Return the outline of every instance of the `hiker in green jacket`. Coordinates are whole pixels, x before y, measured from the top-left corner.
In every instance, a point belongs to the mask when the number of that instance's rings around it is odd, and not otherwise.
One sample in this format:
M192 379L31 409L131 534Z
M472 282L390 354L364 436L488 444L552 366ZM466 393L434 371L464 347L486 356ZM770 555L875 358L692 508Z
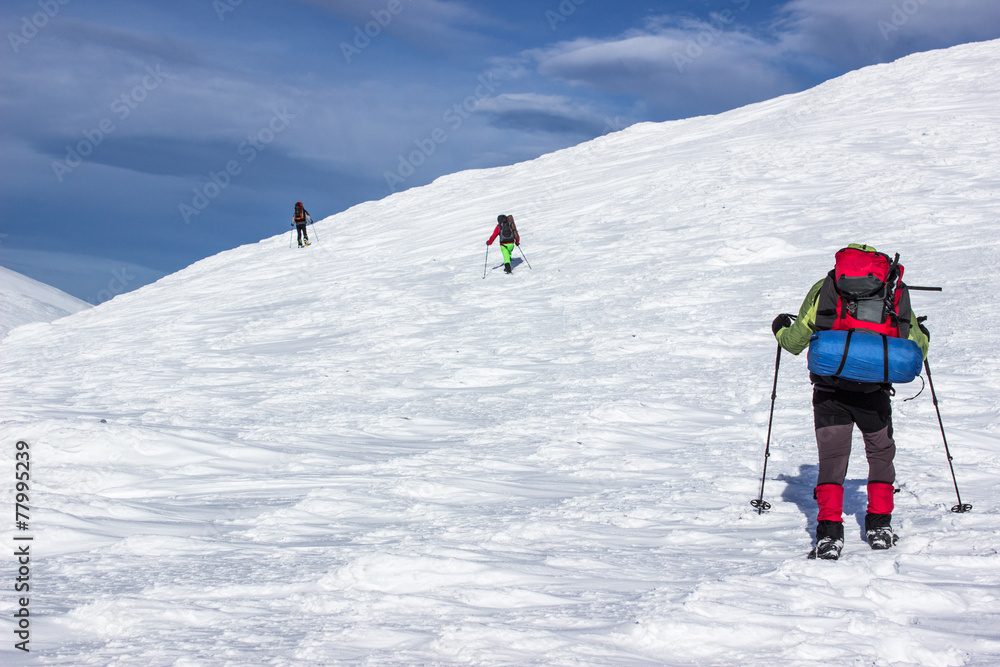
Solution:
M897 539L891 528L895 474L893 463L895 452L892 427L890 398L894 391L890 383L859 382L810 372L813 391L814 422L819 458L818 478L814 493L818 504L816 557L837 560L843 545L843 489L851 448L853 429L856 424L862 434L869 467L867 490L868 504L865 522L866 536L872 549L889 549ZM786 314L778 315L772 323L772 330L780 346L795 355L807 348L814 333L826 330L862 330L913 340L926 358L930 334L912 312L907 288L902 282L902 267L894 260L866 245L852 244L837 253L837 268L812 286L805 298L795 319ZM879 275L886 299L867 297L861 311L839 285L849 272L863 282ZM878 309L878 316L863 319L873 306ZM841 269L841 259L849 268Z

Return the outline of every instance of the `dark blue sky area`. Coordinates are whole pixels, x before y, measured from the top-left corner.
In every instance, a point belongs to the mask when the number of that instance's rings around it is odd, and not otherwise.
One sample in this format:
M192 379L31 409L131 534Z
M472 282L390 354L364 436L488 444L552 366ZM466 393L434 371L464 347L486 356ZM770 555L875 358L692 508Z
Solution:
M231 247L286 231L294 202L301 199L316 219L453 172L519 162L643 121L660 121L714 113L807 88L852 69L935 48L1000 37L1000 4L993 0L794 0L787 2L704 0L657 2L582 0L461 2L453 0L181 0L169 3L125 3L96 0L12 0L0 8L3 34L0 98L0 211L0 264L95 303Z

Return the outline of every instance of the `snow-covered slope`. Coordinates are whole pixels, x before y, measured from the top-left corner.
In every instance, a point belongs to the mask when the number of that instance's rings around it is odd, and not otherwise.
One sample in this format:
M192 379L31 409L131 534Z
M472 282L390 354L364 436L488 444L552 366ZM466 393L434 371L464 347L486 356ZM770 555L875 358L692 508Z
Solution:
M55 288L3 267L0 267L0 340L12 329L22 325L35 322L48 322L80 311L90 307L87 303Z
M808 91L711 117L639 126L519 165L457 174L320 221L310 249L289 249L287 234L221 254L67 320L15 330L0 346L0 404L11 470L16 439L30 443L30 526L2 523L3 540L32 535L31 649L41 664L82 664L993 665L1000 661L1000 496L995 487L1000 468L1000 234L1000 41L923 54L856 72ZM956 498L929 390L900 385L894 405L898 448L897 549L873 553L860 538L866 465L856 450L846 484L847 545L839 563L807 561L814 524L815 447L804 358L782 357L765 492L774 509L758 517L748 503L759 491L776 348L769 326L774 314L796 310L808 287L831 267L833 252L853 241L900 253L910 284L943 286L913 297L933 334L930 363L967 515L948 512ZM515 214L527 259L503 276L498 250L484 245L500 212ZM5 613L2 660L15 661L11 613ZM13 480L1 496L13 514Z

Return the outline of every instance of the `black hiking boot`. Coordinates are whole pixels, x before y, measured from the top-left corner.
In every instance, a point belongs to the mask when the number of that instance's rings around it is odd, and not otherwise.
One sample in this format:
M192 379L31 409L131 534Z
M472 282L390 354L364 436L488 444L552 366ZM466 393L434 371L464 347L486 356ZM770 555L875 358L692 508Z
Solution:
M843 546L843 540L830 537L823 537L817 544L815 548L815 557L820 559L833 560L838 560L840 556Z
M891 527L880 527L866 530L866 537L872 550L883 550L888 549L895 545L898 540L898 536L893 533Z
M813 553L815 558L830 560L835 560L839 559L844 543L843 536L843 524L840 522L828 521L819 521L816 529L817 543Z
M508 263L509 264L505 264L505 266L504 270L506 274L512 274L512 268L510 264Z
M899 537L894 534L891 525L891 514L867 514L865 519L866 537L870 546L874 550L883 550L888 549L895 545Z

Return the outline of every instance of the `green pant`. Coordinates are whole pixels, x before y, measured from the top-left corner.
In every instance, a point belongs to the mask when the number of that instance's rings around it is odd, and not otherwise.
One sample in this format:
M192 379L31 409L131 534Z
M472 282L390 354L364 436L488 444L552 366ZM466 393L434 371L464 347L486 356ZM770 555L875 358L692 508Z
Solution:
M511 256L514 248L514 244L509 243L507 244L499 244L503 255L505 265L511 263Z

